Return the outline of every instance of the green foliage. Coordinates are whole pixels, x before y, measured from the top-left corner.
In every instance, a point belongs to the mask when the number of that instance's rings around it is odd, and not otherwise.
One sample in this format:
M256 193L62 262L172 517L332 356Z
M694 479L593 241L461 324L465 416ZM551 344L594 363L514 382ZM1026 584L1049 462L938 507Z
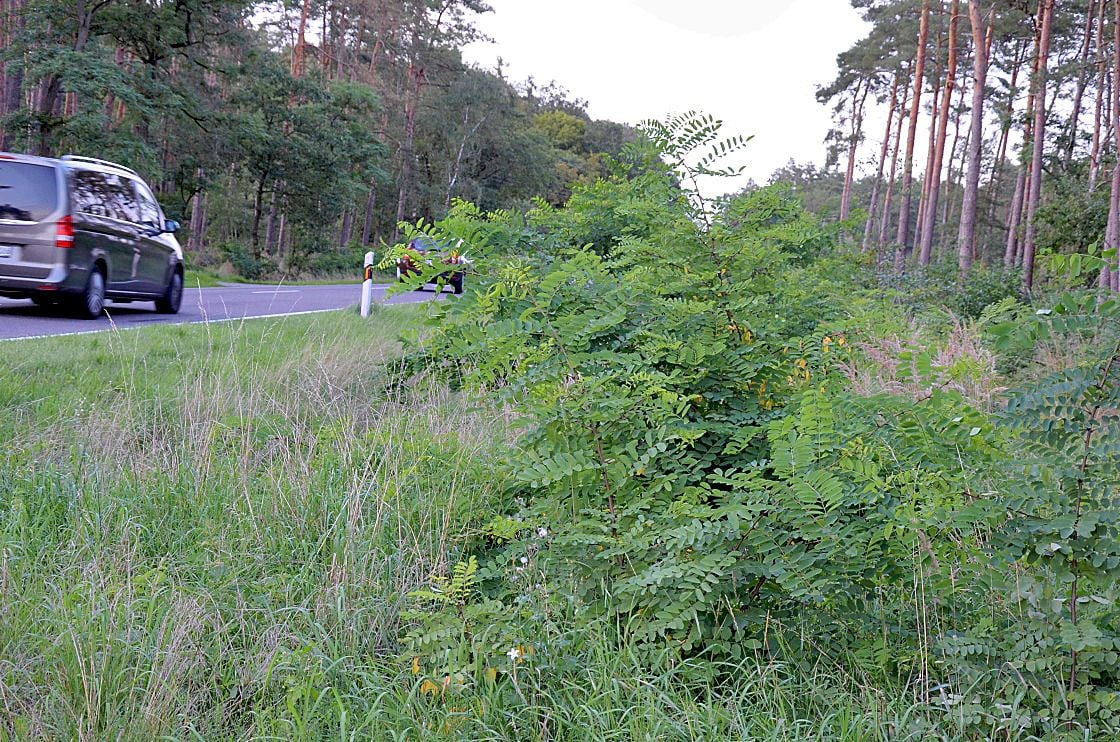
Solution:
M955 264L942 261L933 264L923 271L914 271L898 274L892 272L882 273L878 277L881 285L896 291L895 301L914 314L941 306L962 319L977 319L985 308L1002 300L1019 296L1021 288L1021 271L1000 266L975 266L966 279L961 280Z
M1108 217L1108 190L1099 188L1089 190L1085 186L1088 162L1081 162L1072 171L1061 173L1049 179L1047 184L1051 193L1040 207L1036 218L1038 238L1037 246L1041 254L1067 254L1084 252L1104 234Z
M1094 351L1073 366L1046 375L1028 389L1013 392L1001 420L1016 455L996 463L1001 480L999 506L1007 515L991 541L993 593L1006 596L1006 607L993 600L991 616L975 624L971 632L944 642L948 664L964 674L966 683L982 684L995 698L985 705L966 698L958 700L969 715L983 716L1012 733L1064 733L1077 737L1116 734L1120 727L1120 709L1114 701L1120 684L1120 615L1116 607L1115 585L1120 565L1120 514L1114 498L1120 479L1118 410L1120 406L1120 343L1115 327L1120 308L1112 299L1099 304L1096 297L1070 295L1027 322L1003 330L1004 343L1050 337L1089 338Z
M830 472L805 468L832 455L821 448L826 437L840 445L826 397L808 390L837 388L836 362L847 352L843 336L829 336L844 312L824 294L829 282L809 265L826 247L825 233L784 188L765 189L737 200L706 229L693 206L699 195L679 192L670 168L655 166L633 178L617 177L576 194L564 212L539 211L531 223L543 230L553 218L569 245L581 241L575 225L626 223L611 245L571 249L550 261L532 264L520 256L487 262L469 296L436 309L420 362L457 360L454 376L497 389L522 412L524 428L508 473L516 494L527 500L523 519L556 534L546 545L533 545L531 558L550 585L561 584L577 609L623 623L632 639L650 648L736 657L763 635L767 614L790 616L842 589L856 594L882 566L860 567L857 559L836 560L836 552L862 554L873 547L875 528L866 523L866 493L848 490ZM672 147L682 169L694 146L712 146L718 128L710 120L673 121L656 136L677 132L691 144ZM483 219L471 236L458 221L432 229L442 239L461 238L486 255ZM530 543L507 532L492 557L494 565L529 556ZM485 593L489 624L498 624L493 600L516 602L516 584L498 580ZM416 653L431 652L430 642L419 640Z
M1118 389L1115 303L1074 295L1033 316L1015 298L1014 276L980 269L975 286L963 287L934 271L907 285L967 316L1008 351L1073 337L1087 348L1079 365L1047 376L1037 388L1010 391L1006 410L979 409L959 392L993 372L937 345L909 347L896 358L898 381L926 391L913 397L858 396L843 372L867 347L858 334L884 322L903 294L872 299L866 262L832 248L833 234L802 211L793 193L783 185L753 191L708 214L698 193L688 191L690 150L674 147L675 169L646 158L647 167L577 191L566 210L538 209L529 226L561 238L552 257L510 248L525 234L517 220L460 206L452 221L423 228L442 239L465 239L478 254L474 292L436 307L410 362L442 369L453 382L490 389L516 414L520 434L501 471L516 507L491 519L481 545L478 587L465 604L420 616L406 651L437 675L484 674L531 629L539 636L540 677L563 676L563 654L548 652L572 627L611 624L651 663L659 657L743 658L758 653L806 662L821 657L880 679L907 678L916 699L955 718L975 736L1111 732L1116 656L1113 582L1120 557L1115 508ZM683 142L707 142L716 133L703 121L673 124ZM581 246L598 229L600 243ZM940 343L965 342L950 333Z
M251 280L261 279L273 266L265 261L256 257L244 246L240 244L222 244L218 249L223 260L229 263L238 276Z
M586 123L580 118L559 110L541 112L535 116L533 121L534 126L546 134L553 145L561 149L576 150L581 147L586 130Z

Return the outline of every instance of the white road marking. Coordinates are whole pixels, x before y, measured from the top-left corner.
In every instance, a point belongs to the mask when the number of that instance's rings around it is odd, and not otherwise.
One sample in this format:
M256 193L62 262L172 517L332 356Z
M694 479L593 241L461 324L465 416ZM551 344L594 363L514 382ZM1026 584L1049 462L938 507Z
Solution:
M185 322L177 322L157 323L165 326L211 324L234 322L260 319L307 315L330 312L346 311L346 307L336 309L327 309L238 317L229 317L220 319L200 320ZM153 324L136 324L123 327L115 324L101 329L42 335L31 335L9 338L0 338L0 342L4 342L29 339L65 337L94 334L116 331L134 330L144 327L151 327Z

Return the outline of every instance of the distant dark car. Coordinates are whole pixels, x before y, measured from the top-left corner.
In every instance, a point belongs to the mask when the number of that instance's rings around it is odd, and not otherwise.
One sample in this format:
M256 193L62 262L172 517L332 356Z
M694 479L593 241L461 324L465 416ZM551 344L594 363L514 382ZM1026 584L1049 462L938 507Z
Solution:
M461 241L455 246L444 245L429 237L421 236L411 239L404 253L397 261L396 272L398 282L408 282L410 276L420 277L425 267L439 263L449 266L457 266L459 269L450 269L437 274L436 281L441 280L452 286L455 294L463 293L464 277L464 270L471 262L459 252Z
M178 313L183 291L183 253L173 233L178 230L178 223L166 219L150 188L133 170L117 164L85 157L67 156L55 159L0 152L0 295L30 299L41 305L66 303L84 318L100 317L107 297L119 302L154 300L157 312Z

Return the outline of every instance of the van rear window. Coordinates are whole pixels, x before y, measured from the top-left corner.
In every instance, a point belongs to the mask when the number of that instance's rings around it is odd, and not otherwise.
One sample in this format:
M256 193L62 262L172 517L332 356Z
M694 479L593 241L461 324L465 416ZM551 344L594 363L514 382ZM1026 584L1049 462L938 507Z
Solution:
M52 167L30 163L6 161L0 160L0 220L10 220L39 222L55 211L58 205L58 191L55 171Z

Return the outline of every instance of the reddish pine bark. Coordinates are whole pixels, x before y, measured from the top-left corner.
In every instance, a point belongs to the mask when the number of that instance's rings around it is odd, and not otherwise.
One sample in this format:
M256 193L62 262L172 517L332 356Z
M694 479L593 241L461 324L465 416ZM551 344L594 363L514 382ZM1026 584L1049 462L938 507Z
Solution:
M988 48L993 31L982 18L978 0L968 0L968 6L973 46L973 85L971 111L971 120L967 159L967 166L958 239L958 269L962 278L971 270L975 248L976 221L981 163L984 110L984 91L989 63Z
M922 186L919 196L919 202L913 240L913 246L921 245L929 195L936 141L936 136L940 113L940 101L942 82L938 76L938 81L934 86L932 91L930 124L929 129L926 153L926 164L923 175Z
M303 0L298 28L296 43L293 52L291 62L291 76L298 79L303 77L305 69L306 30L310 7L310 0Z
M955 215L955 209L959 202L953 196L960 191L961 179L965 165L963 147L966 151L969 143L969 135L967 131L962 141L961 132L965 98L969 91L969 86L965 80L956 87L958 92L953 117L954 132L952 144L948 148L947 170L946 183L949 190L946 197L941 200L943 204L941 217L939 221L939 229L945 229Z
M906 120L906 111L909 100L910 88L908 75L903 85L903 98L898 110L898 116L891 158L891 164L882 206L877 244L877 249L882 249L887 243L889 226L892 215L892 203L897 171L898 159L901 149L903 124Z
M1025 204L1028 199L1030 166L1025 160L1025 153L1033 147L1033 125L1035 117L1037 88L1034 83L1038 80L1041 44L1041 34L1036 31L1033 58L1031 69L1031 82L1024 119L1024 136L1014 198L1008 214L1007 229L1008 233L1005 254L1005 264L1009 266L1022 265L1022 245L1020 234ZM1040 0L1040 6L1036 17L1041 21L1046 0Z
M1025 293L1029 293L1033 287L1035 244L1036 233L1035 216L1040 201L1043 152L1045 140L1045 130L1047 66L1051 34L1052 20L1055 0L1042 0L1040 19L1039 61L1037 78L1034 82L1034 87L1037 92L1035 103L1030 179L1026 205L1026 232L1023 249L1023 287Z
M915 60L914 89L911 105L906 148L903 171L903 187L897 236L894 266L896 271L904 270L907 253L907 244L910 234L910 210L912 197L913 175L913 158L925 65L925 55L928 36L930 8L928 0L923 0Z
M948 36L948 56L945 80L929 178L929 190L919 254L919 264L924 267L929 265L931 259L932 247L937 217L937 210L951 102L955 87L957 60L957 35L959 20L959 0L952 0Z

